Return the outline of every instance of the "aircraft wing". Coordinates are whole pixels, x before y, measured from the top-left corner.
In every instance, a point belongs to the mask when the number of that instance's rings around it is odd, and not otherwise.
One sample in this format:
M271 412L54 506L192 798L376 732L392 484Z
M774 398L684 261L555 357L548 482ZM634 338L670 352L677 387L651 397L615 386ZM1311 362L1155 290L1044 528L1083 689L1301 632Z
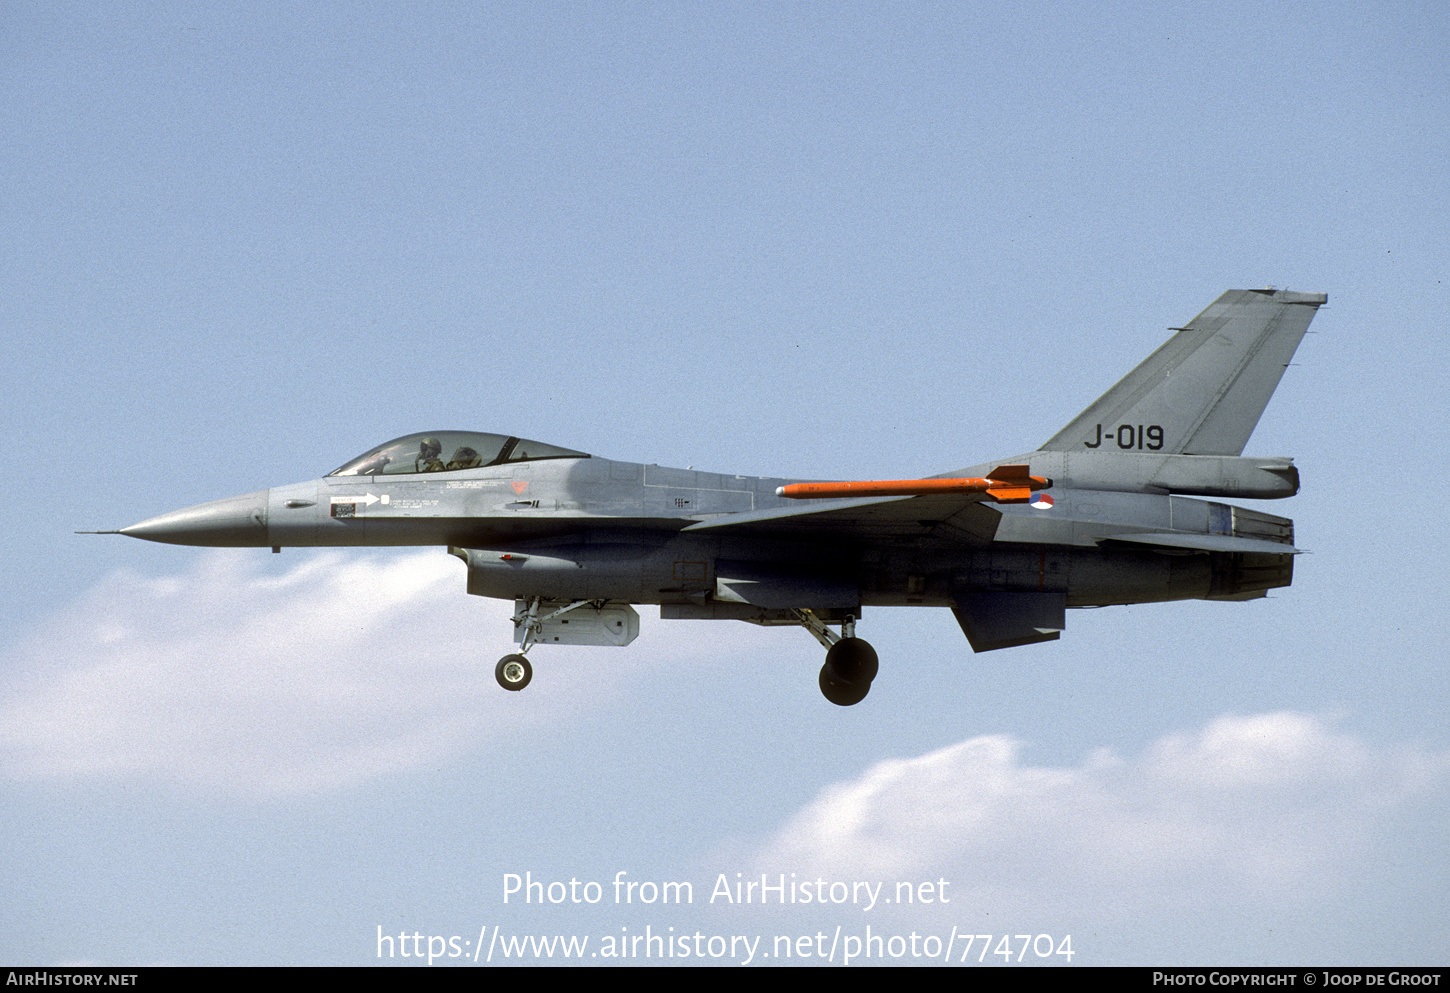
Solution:
M707 531L714 535L751 537L819 539L828 538L876 540L934 538L951 545L987 545L993 538L1002 514L981 502L987 497L979 492L919 496L861 498L817 501L803 507L788 507L727 515L689 525L684 532Z

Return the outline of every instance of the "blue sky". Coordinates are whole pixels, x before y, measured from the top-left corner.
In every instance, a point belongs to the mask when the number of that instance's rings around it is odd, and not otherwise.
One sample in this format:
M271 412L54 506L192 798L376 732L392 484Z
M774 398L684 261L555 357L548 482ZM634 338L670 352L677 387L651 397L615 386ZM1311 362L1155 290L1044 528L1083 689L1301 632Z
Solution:
M9 464L0 647L0 960L18 963L375 963L378 930L476 939L481 930L604 937L630 934L783 935L1071 934L1075 963L1444 963L1450 956L1445 550L1450 530L1432 500L1446 432L1450 16L1432 4L736 4L7 4L0 14L0 92L8 140L0 158L5 420L22 460ZM489 673L509 645L508 605L465 596L462 566L441 550L209 551L71 533L125 525L185 505L317 476L394 435L440 428L514 433L611 458L799 478L906 478L1032 450L1225 289L1269 285L1330 294L1246 452L1295 457L1304 491L1265 509L1297 520L1295 585L1253 604L1186 603L1072 612L1061 642L974 657L947 611L869 610L860 629L882 654L882 674L861 707L832 708L815 689L819 647L803 632L644 618L629 649L538 649L530 689L505 695ZM949 903L744 906L707 901L719 877L948 883ZM601 882L597 905L503 903L505 876ZM614 905L617 873L632 881L691 881L691 906Z

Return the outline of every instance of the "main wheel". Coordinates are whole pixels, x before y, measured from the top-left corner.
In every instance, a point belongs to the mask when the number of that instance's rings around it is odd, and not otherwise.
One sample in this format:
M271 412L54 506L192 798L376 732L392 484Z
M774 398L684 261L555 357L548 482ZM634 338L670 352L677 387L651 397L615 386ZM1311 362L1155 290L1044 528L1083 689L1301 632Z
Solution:
M829 649L818 679L820 689L827 700L839 706L850 706L860 702L869 692L870 686L879 669L878 657L871 645L861 638L842 638Z
M500 659L495 670L495 677L500 686L507 690L516 691L524 689L532 679L532 669L531 665L525 656L518 654L511 654Z
M852 682L839 679L833 672L829 664L825 664L821 668L818 681L819 688L828 701L838 706L847 707L860 702L869 693L870 681Z
M834 676L842 681L855 683L864 682L868 684L875 678L879 669L878 657L872 646L863 639L851 637L838 640L827 652L825 665L831 668Z

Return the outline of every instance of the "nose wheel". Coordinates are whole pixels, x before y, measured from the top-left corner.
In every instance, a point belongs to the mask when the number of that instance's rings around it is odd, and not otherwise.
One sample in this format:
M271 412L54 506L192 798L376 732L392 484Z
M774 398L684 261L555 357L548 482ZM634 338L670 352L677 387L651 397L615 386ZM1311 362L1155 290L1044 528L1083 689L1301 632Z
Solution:
M500 686L507 690L516 691L524 689L532 679L532 666L524 655L518 654L511 654L503 657L498 663L495 670L495 677Z

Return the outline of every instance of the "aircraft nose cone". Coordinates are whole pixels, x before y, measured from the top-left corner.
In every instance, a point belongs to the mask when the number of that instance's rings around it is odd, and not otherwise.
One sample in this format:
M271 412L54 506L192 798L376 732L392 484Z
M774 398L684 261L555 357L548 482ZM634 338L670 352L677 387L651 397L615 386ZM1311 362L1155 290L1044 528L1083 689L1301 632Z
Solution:
M121 529L122 534L153 541L178 544L233 547L264 546L268 544L267 518L268 490L262 490L244 495L213 501L164 514Z

